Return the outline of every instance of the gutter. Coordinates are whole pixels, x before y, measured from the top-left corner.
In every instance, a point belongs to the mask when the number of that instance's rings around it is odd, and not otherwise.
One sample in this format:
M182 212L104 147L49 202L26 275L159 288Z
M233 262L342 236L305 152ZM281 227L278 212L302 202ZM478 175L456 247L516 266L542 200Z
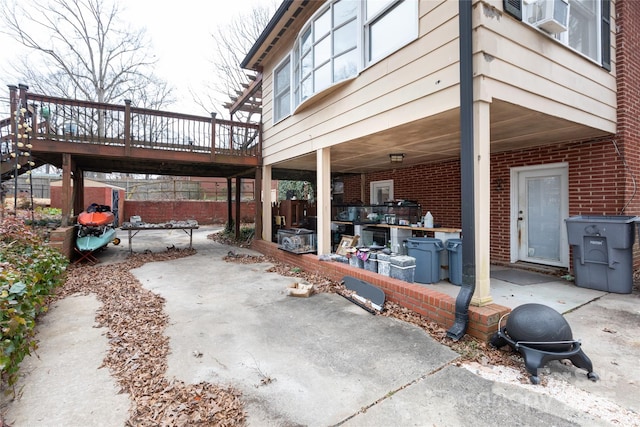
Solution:
M475 290L476 275L475 256L475 211L474 172L475 168L473 106L473 94L472 7L472 0L459 0L460 85L460 108L461 152L460 156L461 172L461 201L463 242L462 249L462 284L456 300L454 324L447 332L447 336L456 341L465 335L469 320L469 306Z

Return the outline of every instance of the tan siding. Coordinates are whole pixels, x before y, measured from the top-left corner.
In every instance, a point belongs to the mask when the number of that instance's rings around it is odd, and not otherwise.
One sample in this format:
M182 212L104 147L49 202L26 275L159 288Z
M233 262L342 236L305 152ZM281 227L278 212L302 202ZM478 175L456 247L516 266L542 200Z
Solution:
M484 81L492 88L486 91L490 96L535 110L610 132L615 132L616 112L616 91L615 76L593 62L529 26L506 15L492 13L487 4L478 3L474 15L477 36L475 45L474 72L485 77Z
M419 38L402 49L366 69L355 79L340 84L308 100L291 116L273 125L273 103L272 71L282 58L285 49L281 49L265 64L263 88L264 161L267 165L311 153L319 148L332 146L457 108L459 104L459 81L458 2L451 0L440 1L422 0L420 4ZM615 132L616 112L616 92L615 75L523 23L503 13L501 0L474 2L474 65L476 99L497 99L606 132Z
M421 1L420 38L403 49L364 70L356 79L342 85L328 96L324 93L306 102L294 115L274 126L272 122L272 69L265 73L263 90L264 116L264 138L263 160L267 164L315 151L319 148L339 144L370 133L384 130L457 107L459 100L457 87L458 83L457 1Z

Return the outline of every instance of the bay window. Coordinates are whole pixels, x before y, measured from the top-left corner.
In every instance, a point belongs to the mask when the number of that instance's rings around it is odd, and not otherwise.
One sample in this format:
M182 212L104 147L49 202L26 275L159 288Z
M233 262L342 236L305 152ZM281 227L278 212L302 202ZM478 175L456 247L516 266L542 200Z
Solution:
M292 51L274 71L274 123L290 114L297 107L315 94L321 92L339 82L356 77L363 68L385 57L418 37L418 2L414 0L332 0L308 21L299 34Z

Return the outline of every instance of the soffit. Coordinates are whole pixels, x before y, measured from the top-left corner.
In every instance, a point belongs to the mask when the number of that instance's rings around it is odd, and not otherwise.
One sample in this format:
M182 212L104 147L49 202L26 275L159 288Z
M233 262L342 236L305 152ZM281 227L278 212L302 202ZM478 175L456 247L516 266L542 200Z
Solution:
M308 20L325 2L318 0L294 0L292 1L284 1L272 19L241 64L244 68L258 71L262 71L265 63L271 56L275 52L291 48L296 37L301 28Z
M366 173L401 168L427 163L431 163L458 159L460 155L460 122L459 109L455 109L437 115L343 143L331 147L331 174ZM499 100L494 100L491 105L490 133L491 133L491 153L522 150L538 146L558 144L607 136L606 132ZM275 164L272 168L314 171L316 167L316 152ZM391 164L389 158L390 153L405 153L403 164Z

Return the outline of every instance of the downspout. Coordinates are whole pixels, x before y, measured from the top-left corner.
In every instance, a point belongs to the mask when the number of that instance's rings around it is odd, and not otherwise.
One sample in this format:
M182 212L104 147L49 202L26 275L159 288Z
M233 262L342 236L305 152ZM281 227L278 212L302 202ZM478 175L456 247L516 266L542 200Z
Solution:
M468 308L475 290L476 273L475 258L475 230L474 175L475 171L474 152L473 94L472 9L472 0L459 0L460 85L460 111L461 151L460 158L461 180L461 212L463 240L462 251L462 284L456 300L454 325L446 332L448 337L457 341L465 335L469 319Z

